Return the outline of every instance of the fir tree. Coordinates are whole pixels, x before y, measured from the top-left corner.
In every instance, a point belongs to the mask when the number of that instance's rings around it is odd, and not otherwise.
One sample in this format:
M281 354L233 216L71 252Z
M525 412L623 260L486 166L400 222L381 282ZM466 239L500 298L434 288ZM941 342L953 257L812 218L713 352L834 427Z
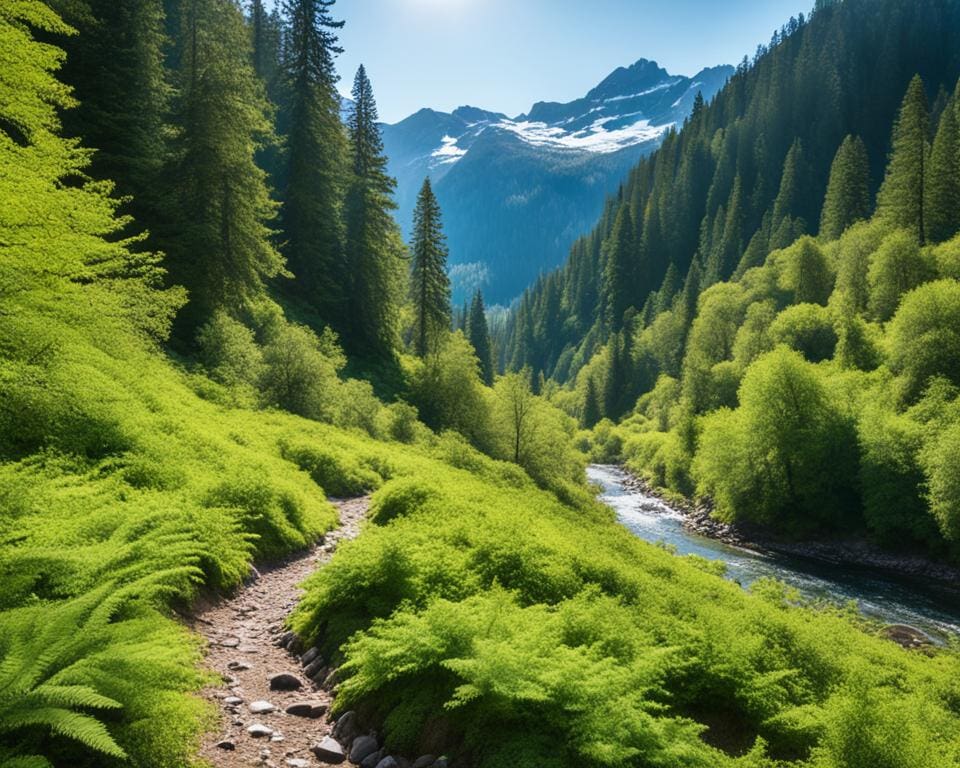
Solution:
M415 313L414 342L416 354L423 357L437 349L439 342L450 327L451 317L449 278L446 271L447 249L442 229L441 212L428 177L419 192L414 215L413 230L411 290Z
M343 22L333 20L330 13L335 0L284 0L289 27L285 42L285 86L289 94L286 185L282 218L288 262L297 279L296 286L324 320L341 330L346 327L346 309L351 283L344 252L343 211L344 184L347 173L348 143L339 113L340 103L333 57L341 52L335 31L343 26Z
M958 136L958 115L955 101L950 101L942 113L930 155L928 172L925 181L926 212L925 217L925 235L927 240L934 243L947 241L960 231L960 140Z
M593 427L601 420L602 416L600 405L595 383L593 377L587 377L587 381L585 394L581 418L581 423L584 428L589 429Z
M616 333L623 327L624 313L636 301L635 267L636 259L633 221L628 204L621 204L610 237L605 246L606 254L606 261L603 278L603 292L605 311L605 320L608 328Z
M660 289L657 293L656 300L653 307L653 312L654 316L663 312L671 308L673 301L681 287L681 275L672 261L669 266Z
M492 386L494 379L494 366L492 349L484 304L481 291L477 290L474 296L468 316L468 338L473 346L480 364L481 377L487 386Z
M181 93L176 117L180 134L171 175L173 209L165 239L173 279L191 292L190 310L182 320L188 332L219 308L235 311L263 290L264 280L283 273L283 261L272 245L268 224L275 214L275 205L269 195L265 173L255 164L255 152L272 137L268 103L251 66L249 39L240 10L229 0L184 0L181 15L184 46L179 76Z
M917 75L911 82L905 96L893 130L892 149L886 175L878 196L878 214L892 226L911 231L921 244L925 242L926 230L926 213L925 188L927 183L929 115L926 96L922 80Z
M353 103L348 120L352 165L352 173L345 206L346 236L346 252L351 279L349 339L355 349L381 356L389 356L398 345L400 303L402 298L403 264L402 243L399 230L390 213L395 207L392 197L396 181L387 175L387 159L384 154L375 100L365 68L361 65L356 74L353 90Z
M851 225L858 221L867 219L870 214L870 179L869 160L866 148L862 140L856 136L847 136L839 148L832 163L828 185L821 215L820 230L820 237L827 241L838 239Z

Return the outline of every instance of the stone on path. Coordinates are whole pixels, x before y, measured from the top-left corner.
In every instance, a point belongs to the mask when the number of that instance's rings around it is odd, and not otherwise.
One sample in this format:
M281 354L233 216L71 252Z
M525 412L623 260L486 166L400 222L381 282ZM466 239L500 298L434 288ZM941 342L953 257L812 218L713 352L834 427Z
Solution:
M275 709L274 705L267 701L263 700L259 700L250 703L249 708L253 714L266 714L274 711Z
M412 764L411 768L431 768L436 761L436 756L427 754L420 757Z
M328 736L320 742L312 747L311 750L320 761L332 764L340 764L347 760L343 749L339 742Z
M237 696L229 696L223 699L223 703L228 706L237 706L243 703L243 699Z
M357 715L355 711L348 711L338 718L333 730L333 737L344 743L352 742L353 740L360 732Z
M320 654L318 647L313 647L305 652L301 658L301 662L302 666L306 667L317 658Z
M262 738L272 736L274 732L272 728L259 723L255 723L247 728L247 733L254 738Z
M384 756L383 750L381 749L369 755L360 762L360 768L376 768L376 767Z
M302 681L294 675L289 673L280 673L272 675L269 679L271 690L280 691L292 691L299 690L303 685Z
M235 742L225 739L218 742L215 746L220 749L228 751L234 751L236 748Z
M378 747L377 741L373 736L367 735L356 737L352 744L349 755L351 762L360 763L368 756L377 751Z
M290 758L286 760L286 765L290 768L309 768L309 764L308 761L300 758Z
M286 713L293 716L312 718L316 719L322 716L327 711L327 706L321 702L317 701L303 701L293 703L286 708Z
M400 768L395 758L391 756L387 756L380 761L376 766L376 768Z
M249 662L235 660L228 663L227 668L232 671L245 671L251 669L251 664L247 663Z

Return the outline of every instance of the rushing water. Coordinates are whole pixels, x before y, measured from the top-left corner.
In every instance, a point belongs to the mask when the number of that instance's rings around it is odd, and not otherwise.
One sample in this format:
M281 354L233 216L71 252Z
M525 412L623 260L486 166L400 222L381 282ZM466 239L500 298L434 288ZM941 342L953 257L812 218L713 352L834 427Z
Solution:
M639 537L650 542L662 542L675 548L679 554L695 554L711 560L723 560L727 566L727 577L745 586L762 577L774 577L796 588L805 596L828 599L842 603L855 600L863 614L887 623L903 623L919 628L941 641L951 635L960 636L960 589L953 591L942 585L933 585L894 577L865 568L837 566L776 554L757 552L727 544L686 531L683 527L683 515L655 497L625 487L626 474L615 466L593 465L588 468L588 479L602 487L601 500L615 510L622 524Z

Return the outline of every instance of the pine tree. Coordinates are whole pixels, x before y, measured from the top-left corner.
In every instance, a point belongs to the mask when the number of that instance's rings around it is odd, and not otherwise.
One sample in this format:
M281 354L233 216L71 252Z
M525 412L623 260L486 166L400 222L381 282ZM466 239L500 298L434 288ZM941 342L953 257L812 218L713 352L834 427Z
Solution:
M142 226L157 227L161 207L159 178L165 163L170 87L164 61L165 17L162 0L141 0L137 2L118 2L114 0L55 0L51 5L62 12L66 20L78 28L80 34L60 37L56 43L64 45L68 56L59 78L72 87L79 106L64 113L63 121L65 134L80 137L85 145L97 150L91 161L91 173L97 177L114 179L118 194L130 198L123 207Z
M628 204L621 204L610 237L605 245L606 257L603 279L603 291L605 311L605 320L608 328L616 333L623 327L624 312L636 302L636 259L633 221Z
M468 338L473 346L480 364L481 377L487 386L492 386L494 379L494 366L491 342L484 304L481 291L477 290L473 299L468 316Z
M653 315L655 316L667 310L671 307L673 301L681 287L681 275L672 261L669 266L660 289L657 293L653 308Z
M400 305L403 294L403 253L400 232L390 212L396 207L392 198L396 182L387 173L387 159L384 154L376 104L365 68L361 65L356 74L353 90L353 103L348 120L352 165L350 185L345 204L346 254L351 278L349 340L354 349L380 356L390 356L398 345Z
M447 249L442 229L441 212L428 177L419 192L414 215L413 230L411 290L415 313L414 343L416 354L422 358L437 349L439 342L450 327L451 315L449 278L446 271Z
M865 145L859 137L850 135L846 137L839 147L832 164L820 221L820 237L827 241L838 239L854 222L867 219L870 214L870 178L869 159Z
M928 172L925 181L926 210L925 221L925 236L928 241L936 243L948 240L960 231L960 139L958 135L958 115L955 101L951 100L942 113L930 155Z
M179 134L173 168L169 171L172 211L164 240L174 281L189 288L191 299L188 313L182 318L183 330L191 331L220 307L234 312L263 290L264 280L283 273L283 261L271 243L272 233L268 226L277 208L269 195L265 173L255 163L255 151L272 137L268 103L251 66L249 38L241 12L231 0L183 0L181 16L184 47L179 74L180 96L176 115Z
M929 121L927 101L923 83L919 76L915 76L909 85L893 130L892 148L885 178L878 196L878 214L892 226L909 230L923 245L926 235L926 208L925 191L928 166L928 143Z
M581 423L584 428L589 429L593 427L601 420L602 416L600 405L595 383L593 377L588 375L581 419Z
M285 87L289 95L286 182L282 220L288 263L296 278L296 288L325 321L342 330L346 328L346 311L351 283L344 252L343 203L348 154L347 136L340 118L340 103L333 57L341 52L335 31L343 26L343 22L333 20L330 13L335 0L284 0L289 27L285 42Z

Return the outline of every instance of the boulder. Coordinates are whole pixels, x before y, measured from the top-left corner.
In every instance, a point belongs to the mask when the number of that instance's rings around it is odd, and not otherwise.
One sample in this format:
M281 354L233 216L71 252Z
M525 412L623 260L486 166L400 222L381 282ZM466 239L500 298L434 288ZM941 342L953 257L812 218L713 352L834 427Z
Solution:
M306 667L319 657L320 653L318 647L312 647L304 653L301 658L301 662L302 666Z
M303 685L302 681L294 675L289 673L280 673L270 676L269 681L271 690L280 691L292 691L299 690Z
M399 768L399 765L395 758L391 756L387 756L377 764L375 768Z
M320 742L312 747L311 750L319 761L331 764L340 764L344 762L346 758L343 748L337 740L328 736Z
M376 738L368 735L363 735L356 738L352 743L349 755L351 762L359 764L367 757L377 751L378 745Z
M377 766L384 756L382 748L366 757L360 764L360 768L375 768Z
M280 636L277 641L277 645L281 647L287 648L293 641L295 637L294 633L291 631L287 631Z

